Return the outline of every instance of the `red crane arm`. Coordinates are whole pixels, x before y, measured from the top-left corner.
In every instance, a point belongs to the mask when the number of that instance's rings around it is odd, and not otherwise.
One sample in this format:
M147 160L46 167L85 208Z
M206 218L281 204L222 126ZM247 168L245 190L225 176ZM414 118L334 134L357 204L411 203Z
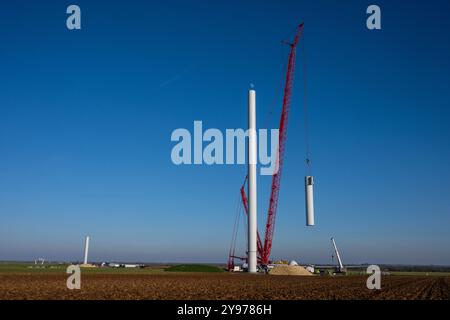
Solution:
M293 42L290 44L290 50L286 77L284 91L282 110L279 127L279 151L277 155L275 168L279 169L272 177L272 184L266 226L264 244L261 260L262 264L268 264L271 250L274 232L275 222L281 179L285 146L287 136L288 120L291 102L291 97L295 66L296 48L303 29L303 23L298 26L296 35Z
M248 177L247 176L240 190L241 194L242 201L245 213L248 215L248 200L246 196L245 189L245 184L247 180ZM259 258L260 260L263 254L262 248L262 242L259 233L259 231L257 231L257 249Z

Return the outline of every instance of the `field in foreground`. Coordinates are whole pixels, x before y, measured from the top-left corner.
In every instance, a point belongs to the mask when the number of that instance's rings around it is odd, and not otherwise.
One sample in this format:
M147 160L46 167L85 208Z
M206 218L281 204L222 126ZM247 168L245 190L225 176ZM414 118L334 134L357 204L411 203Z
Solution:
M450 299L450 277L402 276L382 276L382 290L374 291L366 289L366 276L325 277L277 276L219 273L198 273L120 274L105 274L93 273L83 274L81 280L81 290L67 290L66 285L67 274L43 273L13 274L0 273L0 300L9 299Z

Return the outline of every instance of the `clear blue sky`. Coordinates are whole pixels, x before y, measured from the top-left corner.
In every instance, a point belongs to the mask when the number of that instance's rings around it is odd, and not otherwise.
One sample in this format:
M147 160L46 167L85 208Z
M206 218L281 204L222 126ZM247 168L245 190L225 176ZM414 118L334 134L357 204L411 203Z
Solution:
M246 127L246 92L250 82L256 85L258 100L258 122L262 127L277 95L275 113L267 123L275 127L281 106L281 83L288 51L279 41L292 38L298 21L306 24L297 59L297 71L272 257L328 264L331 260L330 236L335 236L345 262L450 264L450 80L450 5L448 1L289 1L97 1L15 1L1 4L0 24L0 260L30 260L40 257L57 260L81 260L84 235L91 235L91 260L226 262L239 187L245 175L245 166L174 166L171 161L171 131L179 127L192 128L193 120L202 120L205 127L220 129ZM303 102L304 62L306 66L313 170L316 180L316 228L305 228L304 201L304 153ZM382 31L368 31L365 26L367 5L375 3L382 8ZM82 31L68 31L65 25L67 5L77 3L82 10ZM260 178L259 220L261 232L267 209L270 178Z

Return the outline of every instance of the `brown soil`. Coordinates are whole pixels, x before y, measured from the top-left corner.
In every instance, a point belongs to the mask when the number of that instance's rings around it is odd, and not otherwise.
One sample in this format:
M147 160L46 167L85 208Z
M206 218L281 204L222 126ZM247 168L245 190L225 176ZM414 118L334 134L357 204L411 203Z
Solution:
M66 275L54 274L0 274L0 300L7 299L450 299L450 277L388 276L383 277L381 283L382 289L373 291L366 288L366 277L361 276L311 277L305 277L235 274L164 274L150 275L90 274L82 275L82 281L81 290L67 290L66 285Z

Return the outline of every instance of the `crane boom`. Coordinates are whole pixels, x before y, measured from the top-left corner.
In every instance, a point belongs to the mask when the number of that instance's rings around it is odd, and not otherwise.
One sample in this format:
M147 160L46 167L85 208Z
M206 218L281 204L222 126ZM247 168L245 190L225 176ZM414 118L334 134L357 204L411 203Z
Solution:
M276 213L277 210L283 163L284 154L287 135L288 122L290 107L295 66L296 48L303 29L303 22L298 26L294 41L288 45L290 45L290 50L284 90L282 110L279 127L279 149L277 155L275 167L277 170L272 177L272 184L265 233L263 252L261 259L262 264L268 264L269 262L274 232Z
M344 270L344 268L341 260L340 255L335 242L334 238L332 237L331 239L333 244L336 255L338 262L339 266L339 270Z

